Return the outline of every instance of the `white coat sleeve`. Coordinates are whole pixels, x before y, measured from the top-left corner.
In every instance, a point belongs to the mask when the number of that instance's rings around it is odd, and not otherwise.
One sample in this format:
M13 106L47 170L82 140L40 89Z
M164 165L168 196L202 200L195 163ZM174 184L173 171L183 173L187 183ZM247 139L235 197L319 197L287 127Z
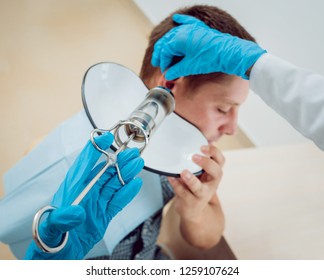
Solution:
M274 110L283 117L297 130L306 137L312 140L320 149L324 150L324 77L307 70L298 67L274 56L269 54L263 54L252 68L250 76L250 88L258 95Z

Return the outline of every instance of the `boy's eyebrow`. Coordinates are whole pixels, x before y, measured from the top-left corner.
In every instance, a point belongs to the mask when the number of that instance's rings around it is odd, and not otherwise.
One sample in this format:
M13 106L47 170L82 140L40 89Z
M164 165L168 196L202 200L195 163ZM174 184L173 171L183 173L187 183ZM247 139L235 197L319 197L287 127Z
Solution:
M240 106L240 104L231 100L225 100L220 103L223 103L224 105L239 106Z

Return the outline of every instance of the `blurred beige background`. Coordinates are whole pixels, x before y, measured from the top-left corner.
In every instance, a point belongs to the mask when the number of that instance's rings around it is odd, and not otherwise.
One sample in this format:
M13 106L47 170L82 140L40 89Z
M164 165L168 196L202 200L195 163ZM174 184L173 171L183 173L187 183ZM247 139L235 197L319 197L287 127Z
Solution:
M152 25L131 0L121 0L117 1L109 0L38 0L32 1L22 0L18 1L0 0L0 92L1 96L0 119L1 130L0 135L0 174L2 179L4 173L14 165L25 153L33 143L48 133L61 122L82 109L81 94L81 84L84 73L93 64L103 61L113 61L124 65L138 72ZM238 137L224 138L220 144L221 149L232 149L252 146L249 141L239 130ZM6 245L0 243L0 259L14 259ZM3 195L3 183L1 179L0 192L0 199Z

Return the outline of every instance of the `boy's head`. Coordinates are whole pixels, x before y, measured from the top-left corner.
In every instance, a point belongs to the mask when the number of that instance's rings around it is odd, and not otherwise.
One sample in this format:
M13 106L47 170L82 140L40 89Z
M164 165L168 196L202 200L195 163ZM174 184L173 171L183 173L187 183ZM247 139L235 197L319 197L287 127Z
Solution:
M237 116L238 106L245 101L248 91L248 82L239 77L220 73L216 73L183 77L173 81L166 81L163 74L158 67L153 67L151 63L151 59L155 43L166 33L172 28L176 26L172 19L172 14L184 14L196 17L210 27L229 34L248 40L256 41L233 17L226 12L214 6L200 5L190 7L183 8L176 11L165 19L153 29L149 38L149 42L143 60L140 76L145 83L150 88L159 85L165 86L171 89L175 96L176 104L176 112L183 117L198 127L209 141L216 141L224 134L234 134L236 129Z

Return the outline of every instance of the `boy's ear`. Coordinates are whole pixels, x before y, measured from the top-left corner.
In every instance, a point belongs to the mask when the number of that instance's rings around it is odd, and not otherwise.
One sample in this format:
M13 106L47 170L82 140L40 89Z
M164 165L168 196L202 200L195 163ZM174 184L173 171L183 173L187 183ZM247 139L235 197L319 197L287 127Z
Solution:
M159 79L158 80L158 85L161 86L165 87L171 90L175 89L178 86L182 84L183 78L184 77L181 77L177 79L171 81L167 80L166 80L164 75L160 75Z

